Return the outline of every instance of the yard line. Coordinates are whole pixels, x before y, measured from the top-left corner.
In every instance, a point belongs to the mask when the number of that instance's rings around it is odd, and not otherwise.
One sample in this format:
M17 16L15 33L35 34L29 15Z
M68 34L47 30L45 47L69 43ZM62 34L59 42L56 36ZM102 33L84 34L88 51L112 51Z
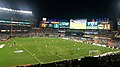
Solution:
M23 46L19 44L22 48L32 56L40 63L42 63L37 57L33 56L33 54L24 47ZM14 41L15 41L15 40L14 39Z
M32 56L33 56L32 53L25 48L21 45L20 46ZM37 57L33 57L40 63L42 63Z

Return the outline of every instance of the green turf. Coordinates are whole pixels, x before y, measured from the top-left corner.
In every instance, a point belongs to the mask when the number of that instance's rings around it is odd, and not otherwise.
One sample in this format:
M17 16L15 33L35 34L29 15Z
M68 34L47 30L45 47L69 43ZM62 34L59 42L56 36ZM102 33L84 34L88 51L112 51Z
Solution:
M8 40L10 41L5 42L1 42L0 44L5 44L5 47L4 48L0 48L0 67L14 66L19 65L30 64L34 64L41 63L41 64L53 62L65 60L71 59L75 59L84 57L89 55L89 51L92 50L97 50L101 51L101 54L112 51L116 51L118 49L113 49L109 48L96 46L92 45L79 42L75 42L71 40L66 40L58 38L16 38L12 39ZM15 50L22 50L25 52L21 53L14 53ZM14 42L18 45L15 45L11 47L9 47L10 45L14 43Z

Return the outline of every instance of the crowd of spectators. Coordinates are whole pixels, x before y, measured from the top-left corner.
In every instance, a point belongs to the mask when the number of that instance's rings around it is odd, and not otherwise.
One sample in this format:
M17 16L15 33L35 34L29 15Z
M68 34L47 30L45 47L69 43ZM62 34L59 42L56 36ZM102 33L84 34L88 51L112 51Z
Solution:
M5 34L0 34L0 41L2 41L7 40L9 36Z
M94 67L120 67L120 53L116 53L114 54L110 54L105 56L93 57L87 57L79 59L68 60L57 62L50 63L46 64L38 64L25 66L27 67L91 67L89 66ZM58 37L58 30L56 29L52 30L54 29L41 29L37 30L32 30L29 32L13 33L11 34L17 37L41 37L49 35L48 36L52 35L50 36L55 35L53 36L57 35ZM113 39L109 37L114 35L107 35L108 33L103 33L105 34L101 33L103 34L99 34L99 37L97 42L95 43L98 43L106 45L112 47L120 47L120 39ZM10 36L12 35L9 33L5 34L0 34L0 41L2 41L8 39L9 35ZM74 37L78 40L80 40L79 37ZM24 66L20 65L22 66L16 66L19 67L24 67ZM110 32L109 33L113 34L115 33Z
M58 29L53 29L49 28L45 29L44 28L34 29L27 27L19 27L16 26L12 28L14 29L18 29L18 28L22 30L19 32L14 32L11 34L17 37L60 37L61 34L58 32ZM99 33L99 34L94 36L92 35L93 38L90 37L89 39L89 37L85 38L81 37L77 36L79 37L74 36L76 37L72 36L74 40L75 39L80 40L84 40L84 42L89 42L90 44L94 43L108 46L112 47L116 47L114 48L118 47L119 49L120 45L120 39L118 39L112 38L115 36L112 36L116 34L113 32L107 32L103 33ZM7 36L11 36L11 35L10 31L7 35L6 33ZM28 29L28 31L23 31L27 29ZM2 39L3 37L2 35L0 38ZM108 37L108 33L110 33L109 35ZM97 38L94 37L97 36ZM4 28L6 28L5 26ZM110 37L111 35L111 39Z
M91 44L95 43L96 44L105 45L109 47L119 48L120 46L120 38L115 38L115 36L117 33L118 32L110 31L107 31L103 32L98 33L100 34L93 35L86 35L90 37L87 37L81 37L80 40L84 41L82 42L87 42ZM93 36L91 37L89 36Z
M20 30L21 28L21 31L17 30L19 31L12 31L12 33L9 31L5 32L7 33L3 32L1 33L0 36L0 41L6 40L10 37L20 37L24 38L29 37L58 37L58 32L54 31L50 32L47 31L49 30L46 30L42 29L38 31L39 30L36 31L31 29L26 31L25 31L28 27L27 28L23 27L24 28L20 27L22 28L16 27L15 29L19 28ZM43 30L44 30L44 31L43 32Z
M79 59L67 60L62 61L58 62L54 62L46 64L39 64L29 65L25 67L120 67L120 53L118 52L119 53L114 53L108 54L104 56L92 57L91 56ZM24 67L24 65L20 65L22 66L16 66L19 67Z
M31 28L32 27L24 26L19 26L21 25L16 26L12 26L12 27L9 25L0 25L0 29L3 30L12 30L10 29L15 30L30 30Z

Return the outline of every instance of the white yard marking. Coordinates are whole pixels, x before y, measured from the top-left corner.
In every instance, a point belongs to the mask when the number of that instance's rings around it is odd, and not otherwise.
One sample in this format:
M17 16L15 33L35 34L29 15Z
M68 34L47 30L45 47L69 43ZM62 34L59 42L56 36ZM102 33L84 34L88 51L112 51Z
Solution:
M2 48L6 45L4 44L2 44L1 43L0 48Z
M20 45L22 48L32 56L34 56L34 57L39 63L43 63L36 57L35 58L35 54L33 54L21 45Z
M24 50L32 56L34 56L34 57L39 63L43 63L36 57L35 58L35 54L33 54L24 47L23 46L19 44Z

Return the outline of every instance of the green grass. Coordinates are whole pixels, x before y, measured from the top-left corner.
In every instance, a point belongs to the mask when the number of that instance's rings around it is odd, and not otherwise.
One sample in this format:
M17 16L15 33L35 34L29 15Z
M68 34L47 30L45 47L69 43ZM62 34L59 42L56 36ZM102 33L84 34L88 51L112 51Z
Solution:
M4 48L0 48L0 67L3 67L14 66L28 64L36 64L40 63L43 64L53 62L67 60L71 59L75 59L82 58L86 56L89 56L89 51L92 50L98 50L102 53L101 54L112 51L116 51L118 49L113 49L109 48L96 46L83 43L79 42L75 42L71 40L66 40L58 38L13 38L6 42L1 42L0 44L5 44L5 47ZM15 50L22 50L25 52L21 53L14 53ZM18 45L15 45L11 47L9 47L10 45L14 43L14 42ZM35 54L34 56L32 55Z

